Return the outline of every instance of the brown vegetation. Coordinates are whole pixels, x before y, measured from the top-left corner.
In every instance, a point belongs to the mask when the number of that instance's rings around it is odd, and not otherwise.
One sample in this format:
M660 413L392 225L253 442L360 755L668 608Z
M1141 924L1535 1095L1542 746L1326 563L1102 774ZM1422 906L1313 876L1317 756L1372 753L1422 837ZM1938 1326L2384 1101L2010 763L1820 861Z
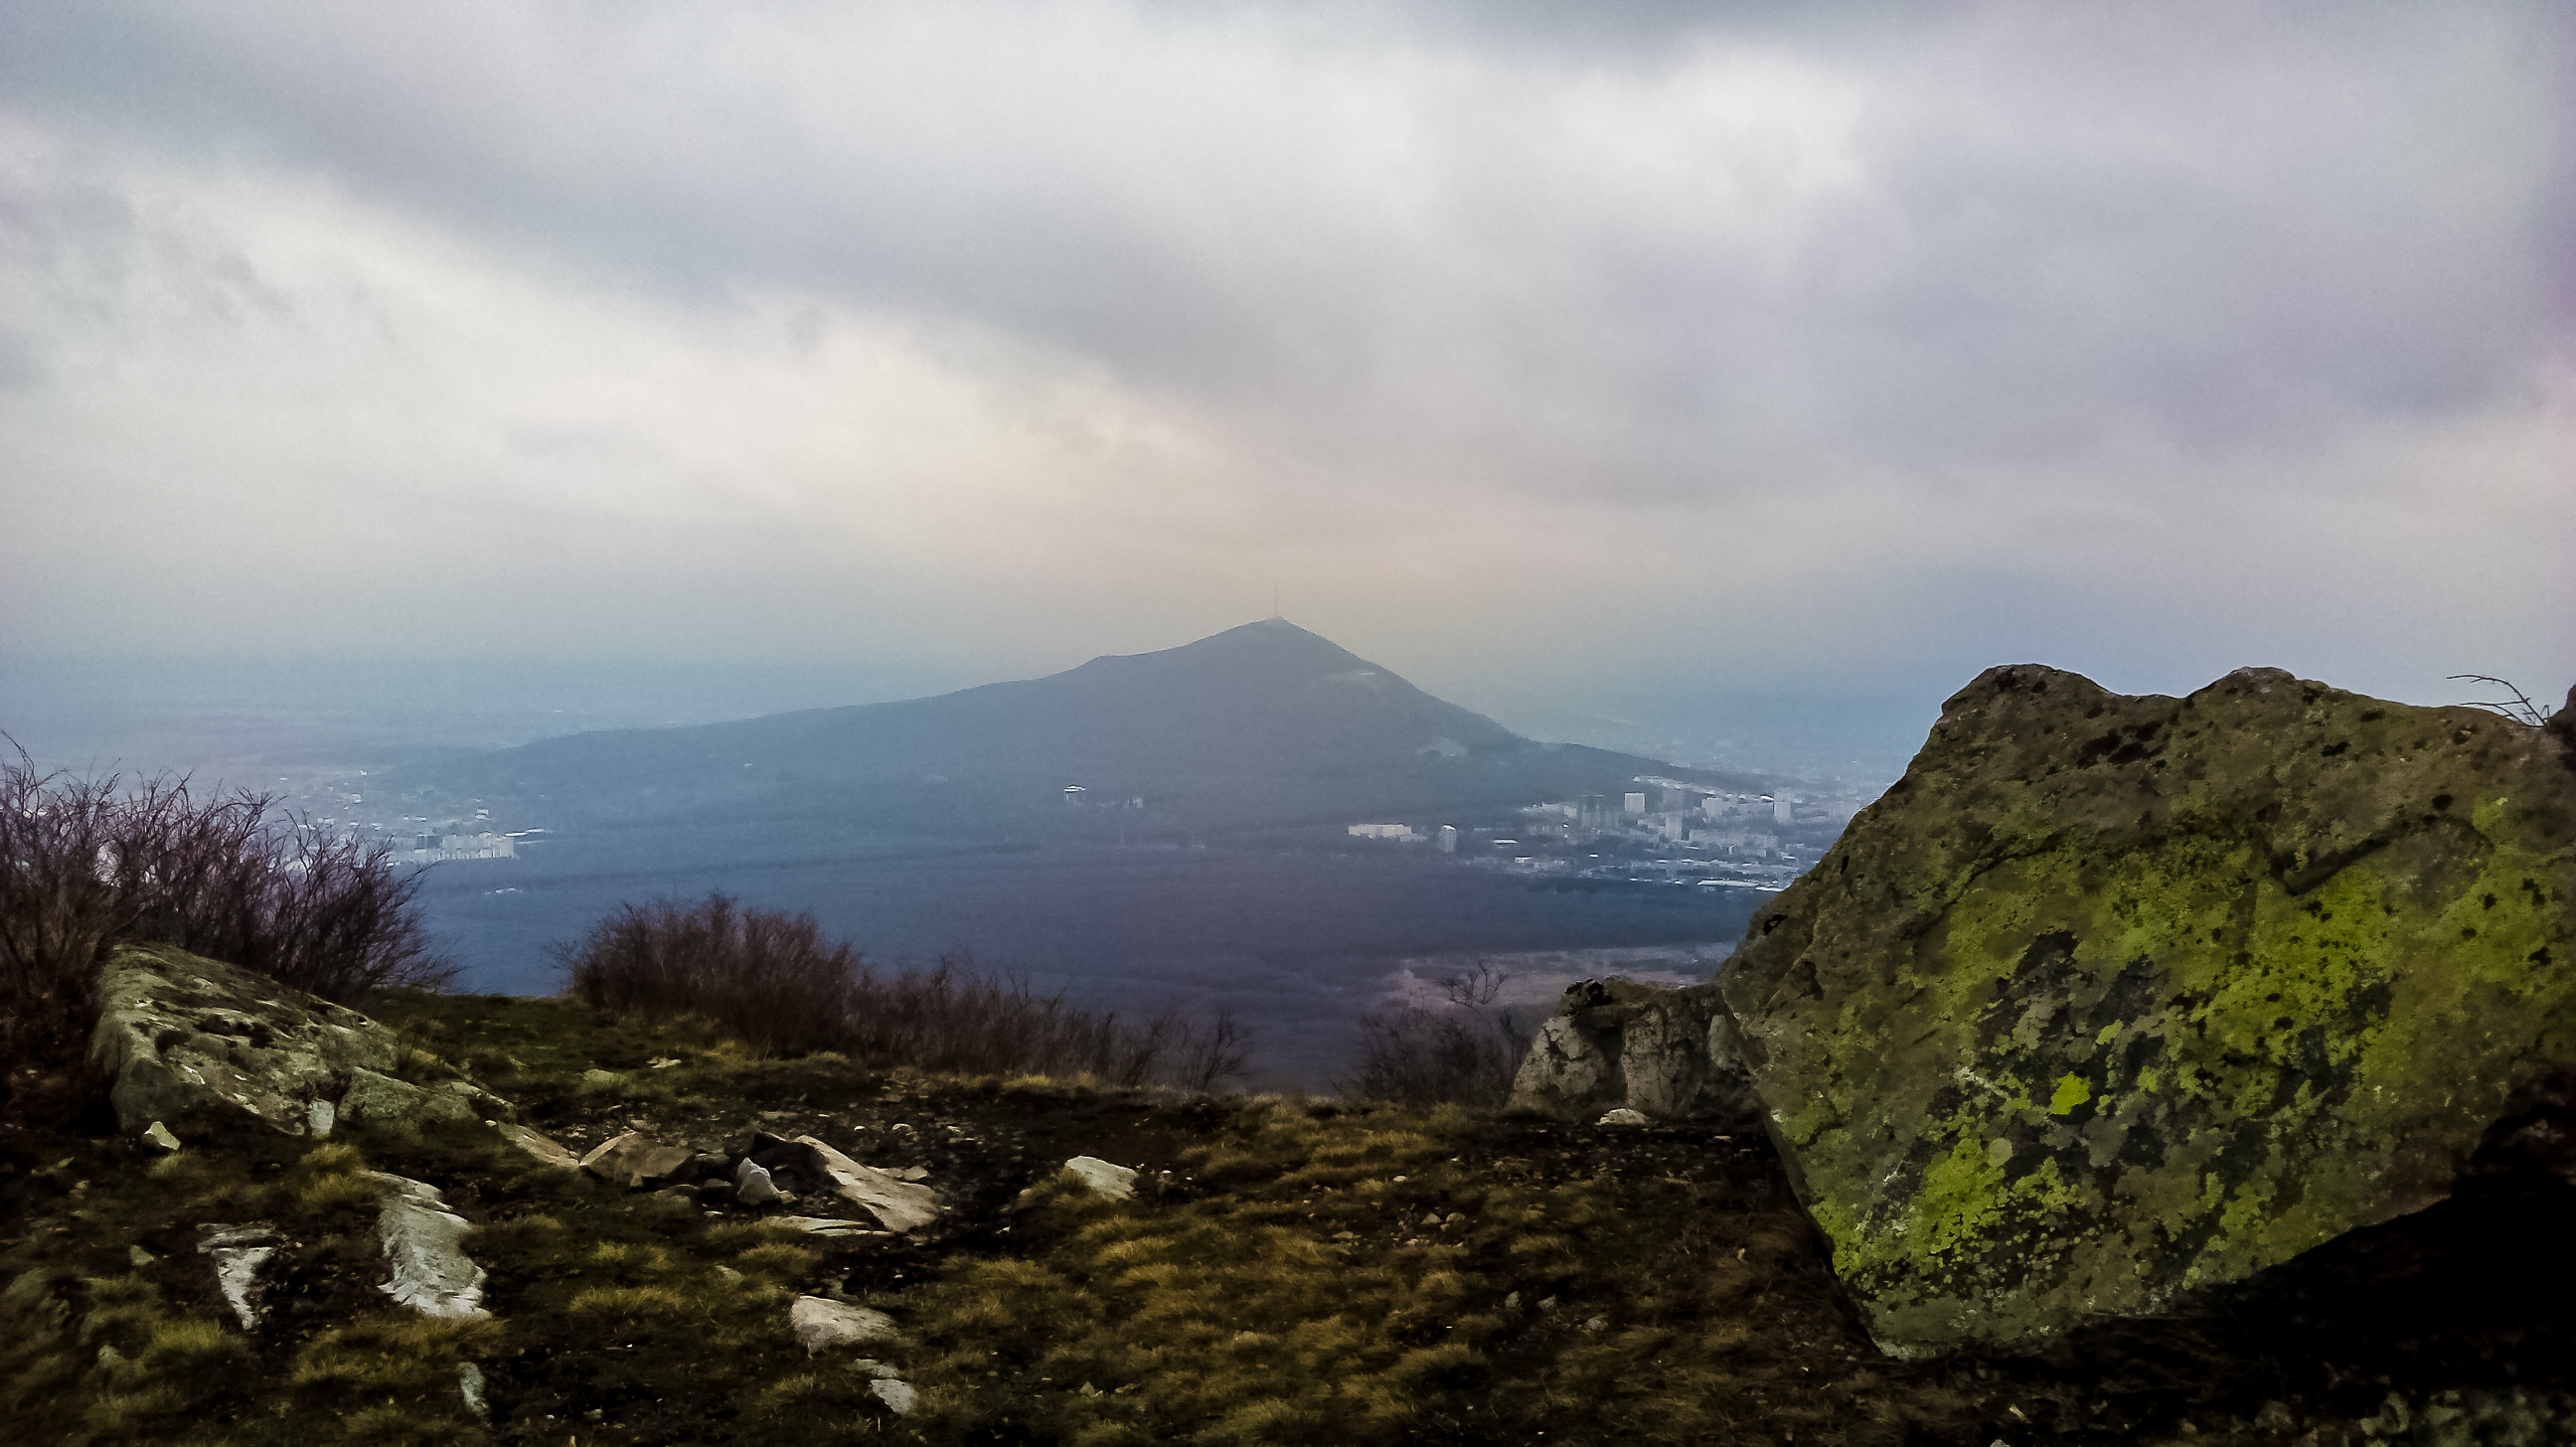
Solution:
M243 792L200 801L183 778L156 777L127 788L120 776L86 779L39 773L22 751L14 762L0 760L0 1102L37 1076L64 1077L86 1043L97 1012L96 973L110 946L120 941L166 943L238 964L326 999L352 1004L380 988L441 988L454 969L429 949L412 908L420 877L395 866L389 845L330 833L276 808L272 798Z
M1528 1051L1534 1029L1514 1011L1496 1003L1507 976L1482 963L1470 972L1437 980L1447 1000L1439 1010L1408 1001L1383 1008L1363 1018L1358 1058L1350 1076L1336 1083L1345 1096L1419 1108L1447 1104L1499 1109L1509 1097L1517 1067Z
M811 914L741 908L727 896L716 894L689 906L667 898L623 906L560 957L568 994L591 1006L645 1018L696 1019L765 1056L832 1050L867 1068L898 1068L960 1074L1088 1076L1119 1087L1165 1082L1203 1093L1243 1071L1248 1034L1230 1013L1197 1023L1170 1011L1140 1024L1074 1003L1061 991L1043 994L1023 979L988 972L961 958L944 958L930 968L879 975L847 943L824 940Z

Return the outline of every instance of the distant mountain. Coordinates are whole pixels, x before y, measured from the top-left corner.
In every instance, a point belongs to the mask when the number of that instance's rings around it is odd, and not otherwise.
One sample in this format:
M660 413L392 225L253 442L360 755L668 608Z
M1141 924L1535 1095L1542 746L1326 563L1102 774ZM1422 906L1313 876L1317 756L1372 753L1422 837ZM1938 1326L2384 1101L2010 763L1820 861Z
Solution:
M899 702L802 711L711 725L576 734L409 772L405 786L479 798L532 822L557 823L828 815L860 828L953 835L1085 832L1106 828L1186 835L1498 810L1586 793L1617 793L1641 773L1743 788L1758 778L1699 774L1638 756L1533 741L1438 697L1304 629L1274 618L1156 653L1101 657L1057 675ZM1084 806L1068 807L1066 789L1078 786Z

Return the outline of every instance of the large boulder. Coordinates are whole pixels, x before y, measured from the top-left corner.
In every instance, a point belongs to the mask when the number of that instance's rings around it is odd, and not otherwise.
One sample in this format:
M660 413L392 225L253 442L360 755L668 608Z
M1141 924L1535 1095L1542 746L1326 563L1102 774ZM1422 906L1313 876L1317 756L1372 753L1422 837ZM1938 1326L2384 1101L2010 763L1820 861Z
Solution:
M306 1134L314 1124L313 1100L338 1098L354 1071L390 1072L396 1055L393 1033L356 1011L295 991L261 975L164 946L122 946L101 971L102 1014L91 1041L90 1060L112 1082L111 1097L122 1128L131 1133L199 1109L240 1109L289 1134Z
M378 1125L468 1122L507 1115L510 1103L452 1075L421 1086L393 1077L401 1051L393 1031L357 1011L305 994L257 973L166 946L121 946L101 973L102 1012L89 1049L93 1065L111 1081L111 1099L123 1129L132 1133L197 1111L242 1111L287 1134L327 1135L334 1121ZM447 1075L447 1067L416 1052L412 1061Z
M1652 1119L1696 1119L1749 1127L1760 1118L1760 1103L1752 1092L1731 1019L1724 1012L1714 985L1672 989L1613 979L1581 981L1567 989L1556 1013L1542 1023L1515 1077L1509 1104L1566 1119L1592 1119L1612 1109L1632 1110Z
M1760 912L1719 983L1784 1157L1882 1348L1910 1357L1976 1344L2023 1350L2103 1313L2145 1313L2441 1199L2484 1135L2576 1062L2576 737L2465 707L2419 708L2357 696L2273 670L2241 670L2186 698L2118 696L2064 671L1994 668L1953 698L1904 779L1859 816L1820 865Z

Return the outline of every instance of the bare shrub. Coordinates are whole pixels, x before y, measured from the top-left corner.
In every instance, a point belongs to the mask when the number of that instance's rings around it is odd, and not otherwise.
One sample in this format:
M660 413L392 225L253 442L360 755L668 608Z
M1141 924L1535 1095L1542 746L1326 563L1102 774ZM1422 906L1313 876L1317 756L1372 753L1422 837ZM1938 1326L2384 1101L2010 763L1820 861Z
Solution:
M1220 1009L1204 1026L1186 1026L1175 1048L1170 1080L1176 1086L1197 1095L1213 1094L1221 1083L1244 1077L1250 1054L1250 1030L1231 1009Z
M127 921L120 897L100 860L113 826L114 782L65 781L37 774L21 754L19 763L0 762L0 1101L15 1093L30 1073L55 1069L79 1057L98 1010L96 971Z
M594 1007L666 1019L695 1017L765 1055L834 1050L869 1068L908 1067L942 1073L1081 1075L1126 1087L1167 1079L1202 1091L1242 1070L1249 1036L1230 1013L1203 1027L1170 1012L1139 1024L1032 987L1025 979L985 970L963 956L887 975L871 970L846 943L824 941L811 914L745 909L715 893L691 906L668 899L623 905L577 946L557 952L568 993Z
M132 915L128 937L163 942L242 966L323 998L351 1004L387 988L443 988L454 980L455 966L430 950L413 908L423 875L396 866L390 842L338 835L274 807L271 797L240 792L200 804L183 780L150 780L118 808L110 848L114 877Z
M568 993L597 1008L652 1017L698 1017L763 1054L787 1054L836 1047L847 1033L857 997L857 957L846 944L825 944L811 915L739 909L730 898L717 894L689 907L668 899L625 905L596 925L582 945L557 952Z
M1419 1107L1448 1104L1497 1109L1508 1100L1513 1080L1534 1033L1511 1008L1496 1006L1500 990L1509 977L1480 962L1469 972L1435 981L1446 997L1444 1007L1432 1008L1408 1001L1380 1009L1362 1018L1359 1056L1350 1076L1335 1083L1342 1095Z
M274 808L271 798L244 792L200 802L183 779L154 778L127 790L119 776L85 780L38 772L22 749L14 761L0 760L0 1050L0 1070L13 1082L24 1070L53 1068L76 1058L96 1018L96 970L117 941L165 942L257 971L292 987L347 1004L388 987L439 988L451 981L455 968L428 948L413 907L421 878L394 865L389 844L336 836Z

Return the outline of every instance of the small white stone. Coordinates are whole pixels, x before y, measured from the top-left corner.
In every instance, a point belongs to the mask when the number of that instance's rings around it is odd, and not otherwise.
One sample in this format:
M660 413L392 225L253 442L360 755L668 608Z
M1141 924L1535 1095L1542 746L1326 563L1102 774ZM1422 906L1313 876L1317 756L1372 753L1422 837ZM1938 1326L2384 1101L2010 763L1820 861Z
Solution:
M917 1395L914 1388L901 1380L879 1379L871 1382L870 1390L881 1402L898 1415L905 1415L913 1410L917 1402Z
M309 1102L307 1111L309 1134L316 1138L324 1138L330 1135L336 1123L337 1107L333 1101L318 1098Z
M142 1133L143 1140L166 1153L180 1150L180 1143L163 1122L156 1120Z
M1093 1192L1114 1200L1124 1200L1133 1197L1137 1171L1092 1156L1079 1156L1066 1161L1065 1169L1073 1173Z
M1596 1126L1642 1126L1650 1123L1648 1117L1636 1110L1624 1106L1608 1111L1597 1120Z

